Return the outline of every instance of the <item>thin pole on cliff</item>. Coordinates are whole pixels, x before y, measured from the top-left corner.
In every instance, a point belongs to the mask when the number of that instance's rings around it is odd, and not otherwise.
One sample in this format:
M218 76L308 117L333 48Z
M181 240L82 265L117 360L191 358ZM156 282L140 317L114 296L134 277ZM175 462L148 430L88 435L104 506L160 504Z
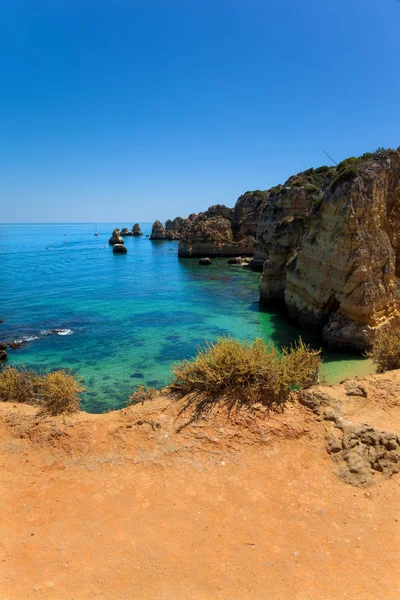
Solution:
M323 149L322 150L329 159L337 166L339 164L335 161L334 161L332 157Z

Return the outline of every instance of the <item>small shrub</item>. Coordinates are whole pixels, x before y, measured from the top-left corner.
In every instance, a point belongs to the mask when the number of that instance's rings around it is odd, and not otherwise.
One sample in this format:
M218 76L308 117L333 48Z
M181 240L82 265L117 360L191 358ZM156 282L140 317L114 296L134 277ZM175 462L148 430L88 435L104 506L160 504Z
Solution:
M304 186L304 190L308 193L315 193L319 191L319 189L316 185L308 183Z
M0 370L0 402L34 403L35 398L32 374L24 368L18 369L8 365Z
M324 194L321 194L315 199L313 207L314 211L318 211L320 208L322 204L324 198Z
M374 157L376 161L381 162L385 161L389 156L390 150L383 147L378 147L374 154Z
M70 371L58 370L42 375L37 375L34 379L36 401L41 405L40 412L42 414L54 416L62 414L69 414L78 411L81 399L79 394L86 390L82 385L82 381L78 376Z
M235 340L230 337L218 337L216 343L207 343L206 347L198 350L197 355L191 360L185 360L174 365L172 369L174 378L170 389L183 395L192 394L195 402L199 397L201 410L217 404L224 404L230 409L242 406L250 406L255 403L261 403L269 408L276 408L281 406L289 399L291 390L306 387L317 381L321 360L319 351L313 351L300 340L298 344L283 350L281 355L272 343L266 344L262 339L255 339L252 343ZM190 399L187 406L193 403Z
M372 359L378 373L383 373L390 370L400 369L400 325L396 323L396 326L384 329L378 332L377 333L371 349L367 352L367 356Z
M331 167L324 165L323 166L316 168L315 171L316 174L321 174L326 173L331 170L332 167Z
M60 370L45 374L41 374L22 368L7 366L0 371L0 401L24 403L28 404L39 405L40 409L39 413L44 415L55 415L71 413L78 410L80 402L80 394L84 389L78 376L68 371Z
M338 172L342 172L348 169L349 167L357 165L360 161L360 158L353 157L349 157L338 164L336 168Z
M157 391L155 388L145 387L140 383L132 393L126 403L126 406L130 406L138 404L143 404L145 401L152 400Z

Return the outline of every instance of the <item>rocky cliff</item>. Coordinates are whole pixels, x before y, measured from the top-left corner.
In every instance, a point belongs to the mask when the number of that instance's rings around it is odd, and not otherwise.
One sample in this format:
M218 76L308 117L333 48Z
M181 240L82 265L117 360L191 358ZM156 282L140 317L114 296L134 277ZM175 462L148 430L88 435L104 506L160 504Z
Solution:
M386 151L380 150L375 153L345 160L336 167L312 169L291 178L282 186L272 189L258 224L255 257L258 264L264 260L260 286L261 300L265 302L273 300L284 301L291 317L304 327L321 329L326 342L331 345L362 349L369 345L377 329L388 324L398 316L395 278L400 272L400 243L399 238L400 214L400 149Z
M189 221L189 219L184 219L181 217L177 217L171 221L170 219L166 220L165 229L159 220L155 221L152 228L152 232L149 239L156 240L176 240L180 239L182 232Z
M188 222L182 232L178 253L180 257L241 256L253 256L257 224L268 198L268 192L257 191L247 192L240 197L233 210L223 205L214 205L204 212L190 216Z

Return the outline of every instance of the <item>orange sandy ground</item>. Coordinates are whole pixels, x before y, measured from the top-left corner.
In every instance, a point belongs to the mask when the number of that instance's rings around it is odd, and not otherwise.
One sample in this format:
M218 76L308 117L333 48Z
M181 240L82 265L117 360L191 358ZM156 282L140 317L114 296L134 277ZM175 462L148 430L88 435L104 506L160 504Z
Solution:
M176 416L178 404L162 397L145 405L103 415L80 414L38 421L33 407L0 403L0 600L54 599L59 600L106 599L190 600L303 599L396 599L400 599L400 562L399 505L400 475L386 480L377 475L374 486L358 489L345 484L333 474L335 465L325 450L324 435L330 423L316 421L311 411L297 404L289 406L283 415L269 416L244 414L228 419L225 414L214 415L176 432L184 418ZM368 398L346 399L341 385L329 389L344 401L350 418L400 432L400 371L383 377L368 377Z

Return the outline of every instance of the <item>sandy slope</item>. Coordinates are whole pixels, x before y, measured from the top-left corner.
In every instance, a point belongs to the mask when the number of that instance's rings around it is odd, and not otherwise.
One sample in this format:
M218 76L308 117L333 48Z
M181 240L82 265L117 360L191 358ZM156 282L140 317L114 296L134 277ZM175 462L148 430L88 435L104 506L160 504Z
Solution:
M185 419L177 416L178 404L161 397L146 405L103 415L80 413L72 418L57 418L38 423L32 407L0 404L0 600L58 599L240 600L253 599L400 599L400 475L387 480L377 474L374 485L364 489L347 485L334 475L335 464L325 450L325 432L333 424L317 420L310 410L296 403L279 416L242 415L229 419L221 413L176 432ZM400 431L400 371L386 376L365 378L369 398L348 398L341 385L327 390L341 400L351 419L369 422L381 428Z

